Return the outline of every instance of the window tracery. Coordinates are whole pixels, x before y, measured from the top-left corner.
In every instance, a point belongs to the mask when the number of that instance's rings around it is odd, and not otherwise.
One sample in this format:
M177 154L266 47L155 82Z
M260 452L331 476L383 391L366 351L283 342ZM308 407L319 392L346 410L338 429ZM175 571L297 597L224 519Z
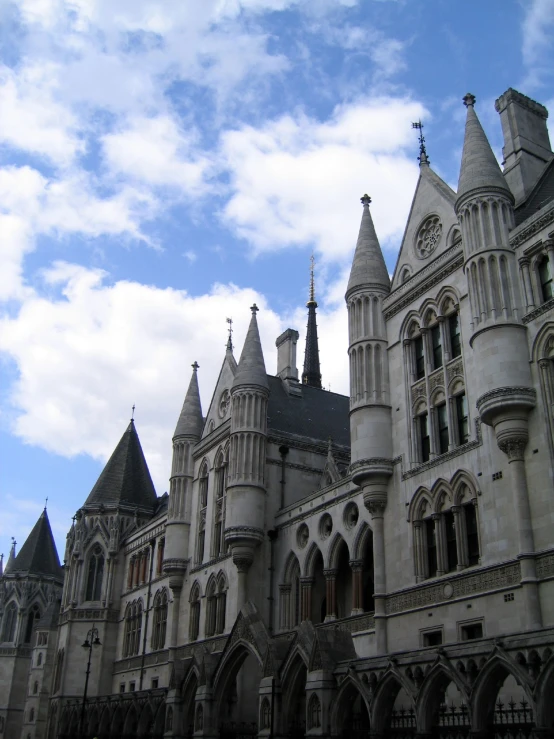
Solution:
M17 619L17 606L13 600L6 609L4 613L2 635L2 641L7 642L13 642L15 637L15 630Z
M199 635L200 617L200 589L197 583L195 583L191 591L190 600L190 609L189 632L189 641L196 641Z
M204 462L200 470L199 483L199 490L198 503L199 507L198 514L198 531L197 536L196 559L196 563L202 563L204 559L206 524L208 497L209 475L207 462Z
M160 592L156 593L154 600L154 609L153 628L151 642L151 646L152 650L159 650L165 648L168 611L168 596L165 588Z
M104 563L104 558L103 551L100 545L96 543L90 554L87 578L85 598L86 601L98 601L101 599Z
M143 608L141 599L127 605L125 616L125 627L124 638L123 657L129 657L139 654L142 628L142 620Z

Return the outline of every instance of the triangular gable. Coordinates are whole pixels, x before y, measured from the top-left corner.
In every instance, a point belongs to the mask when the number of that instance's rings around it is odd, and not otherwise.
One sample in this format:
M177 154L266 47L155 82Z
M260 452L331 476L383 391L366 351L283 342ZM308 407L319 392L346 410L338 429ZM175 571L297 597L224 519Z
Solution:
M205 421L202 438L206 436L227 420L230 416L230 397L231 389L237 369L237 363L231 352L227 350L218 378Z
M417 184L392 281L392 291L452 246L456 239L455 231L460 231L454 207L456 198L456 194L428 165L421 166L420 176ZM426 219L437 215L438 221L434 223ZM424 223L428 228L422 230Z

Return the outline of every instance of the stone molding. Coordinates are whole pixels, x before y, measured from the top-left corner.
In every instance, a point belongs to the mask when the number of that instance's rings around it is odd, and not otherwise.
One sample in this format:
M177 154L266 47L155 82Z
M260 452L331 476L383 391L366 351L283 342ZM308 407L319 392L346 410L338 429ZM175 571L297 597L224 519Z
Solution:
M521 574L519 562L506 564L477 572L465 573L449 577L443 577L439 580L434 580L429 584L425 583L407 591L386 595L386 614L390 615L421 608L425 608L431 605L447 601L453 598L460 598L520 585Z
M479 413L484 422L488 423L490 414L500 409L503 409L506 404L526 407L529 411L536 406L536 389L523 386L507 386L493 389L485 393L478 398L476 404Z
M426 293L435 285L454 272L463 265L464 259L461 243L457 243L444 252L425 267L412 276L404 283L400 285L383 300L383 310L385 321L390 319L420 296Z
M242 538L253 539L257 541L263 541L264 537L264 531L258 527L246 526L234 526L225 528L225 540L242 539Z
M78 621L83 620L99 622L99 621L118 622L119 620L119 610L106 608L91 609L77 608L70 608L59 614L59 619L58 621L60 625L69 621Z
M230 433L231 419L228 418L216 428L199 441L194 447L192 454L193 459L196 460L204 455L213 447L219 444L224 440L229 439Z
M528 324L537 318L551 311L554 307L554 297L545 302L535 309L523 316L522 321L523 324Z
M33 647L21 646L16 646L14 647L0 647L0 657L30 657L32 652Z
M552 206L544 213L535 215L525 221L528 225L521 229L513 229L517 232L510 238L510 244L514 249L527 241L540 231L554 222L554 206ZM528 223L530 219L532 223Z
M355 634L353 633L374 629L375 627L375 620L372 613L366 613L364 614L343 619L338 619L326 624L320 624L316 626L316 630L326 630L341 631Z
M311 467L307 465L285 462L285 468L290 469L294 469L306 472L320 476L323 471L319 468ZM283 462L280 460L272 458L268 458L265 462L269 465L273 465L281 467L283 466Z
M475 418L476 439L472 440L430 460L411 469L404 471L403 459L401 456L394 459L393 464L400 462L402 466L402 479L406 480L450 460L482 445L482 439L480 418Z
M166 533L166 528L165 524L158 524L158 525L144 533L140 536L126 544L123 551L125 555L131 554L137 550L149 545L150 541L155 538ZM130 539L133 535L132 533L129 537Z
M547 553L537 556L536 561L536 574L538 579L546 579L554 576L554 552Z
M315 439L312 440L307 437L302 437L292 434L285 436L274 434L268 432L267 439L269 443L279 446L283 445L304 451L307 451L320 454L326 458L328 454L329 446L327 441L323 442ZM333 452L335 457L340 461L349 461L350 457L350 448L338 445L333 441ZM281 464L281 459L278 463Z
M220 557L213 558L206 562L198 564L194 567L189 570L189 574L195 573L217 564L231 557L231 552L226 553L219 556Z

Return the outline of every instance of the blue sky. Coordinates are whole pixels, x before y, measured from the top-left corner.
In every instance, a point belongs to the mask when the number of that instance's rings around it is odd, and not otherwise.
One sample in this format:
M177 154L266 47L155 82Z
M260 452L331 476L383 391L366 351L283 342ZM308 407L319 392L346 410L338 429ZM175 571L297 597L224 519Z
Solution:
M159 495L167 489L172 434L195 359L205 412L223 356L228 315L234 319L236 356L240 353L252 302L256 300L268 372L275 372L275 337L289 325L304 333L310 253L315 252L321 359L325 387L348 392L344 290L361 214L360 196L368 191L379 236L391 273L418 174L416 137L410 122L422 119L432 166L450 185L456 186L463 135L463 94L475 93L478 112L500 159L502 138L493 100L511 86L554 109L553 72L554 0L89 0L5 0L0 6L0 511L0 551L7 555L12 535L21 545L49 496L48 508L61 555L71 516L84 501L102 467L126 427L134 402L138 430Z

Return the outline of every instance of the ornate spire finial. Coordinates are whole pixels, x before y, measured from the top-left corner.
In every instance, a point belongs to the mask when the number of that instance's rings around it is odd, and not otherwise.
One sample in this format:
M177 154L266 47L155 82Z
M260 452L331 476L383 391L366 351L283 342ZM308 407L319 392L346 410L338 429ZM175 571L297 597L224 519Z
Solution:
M364 194L361 198L361 202L364 207L369 205L372 201L370 196L368 194Z
M255 303L250 308L254 316L259 310L259 309Z
M136 408L135 404L133 404L132 409L132 413L131 420L133 423L134 419L135 406Z
M191 365L192 367L194 372L196 373L200 366L196 361Z
M314 278L315 258L312 252L310 259L310 282L309 299L309 303L315 303L315 287Z
M470 93L467 93L463 98L463 102L466 107L473 107L475 104L476 99L474 95Z
M49 499L48 496L46 496L45 503L44 511L48 510L47 509L48 499Z
M429 164L429 160L427 154L425 144L425 139L422 132L423 126L421 120L416 122L412 122L412 128L419 131L419 135L418 139L419 143L419 154L418 159L421 164Z
M227 350L231 351L233 350L232 337L233 330L232 326L233 322L233 319L227 316L226 321L228 325L228 338L227 342L226 347Z

